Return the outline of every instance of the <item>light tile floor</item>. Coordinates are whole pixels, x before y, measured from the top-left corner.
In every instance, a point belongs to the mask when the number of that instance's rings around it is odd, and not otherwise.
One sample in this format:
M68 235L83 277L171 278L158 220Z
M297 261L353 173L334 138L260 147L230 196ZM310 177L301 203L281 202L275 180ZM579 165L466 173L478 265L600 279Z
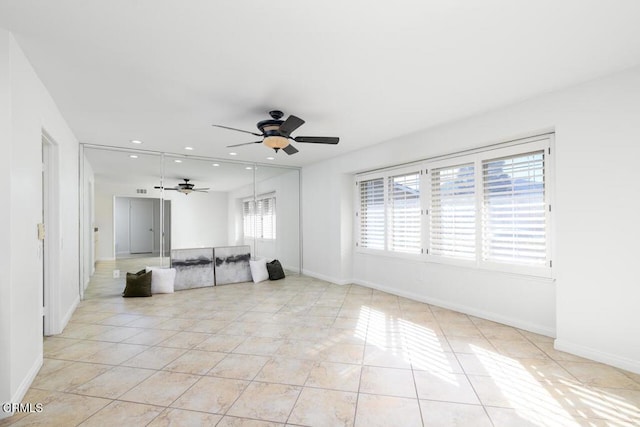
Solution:
M44 365L23 402L44 403L43 413L22 414L0 421L0 425L105 426L121 425L132 426L279 426L288 425L323 426L625 426L640 425L640 376L554 350L551 338L355 285L339 286L304 276L290 275L282 281L220 286L136 299L122 299L123 279L110 279L114 263L101 263L86 295L63 334L44 339Z

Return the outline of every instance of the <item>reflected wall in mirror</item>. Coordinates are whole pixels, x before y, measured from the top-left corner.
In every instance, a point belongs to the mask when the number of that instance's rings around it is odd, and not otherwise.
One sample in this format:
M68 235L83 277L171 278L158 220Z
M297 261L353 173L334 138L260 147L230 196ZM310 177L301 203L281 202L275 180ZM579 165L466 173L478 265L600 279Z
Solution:
M245 165L244 169L254 175L254 183L240 187L229 193L229 215L233 220L228 229L234 233L229 237L231 245L250 245L253 253L256 257L263 257L269 260L278 259L286 270L297 273L301 270L300 252L299 193L299 170L257 165Z
M252 186L253 177L241 164L216 162L215 161L172 156L165 156L163 187L164 198L171 201L172 205L171 232L173 249L181 249L225 246L229 246L229 223L228 194L239 186ZM201 191L183 192L185 181L196 189L204 189Z
M84 212L92 212L83 216L83 283L86 287L98 263L103 262L106 271L111 271L114 276L119 274L124 278L127 271L136 272L150 265L161 265L163 244L163 201L159 193L152 187L158 185L162 166L162 158L160 154L132 152L91 147L85 147L82 151L83 158ZM170 213L170 206L165 210Z
M298 274L301 270L299 206L300 178L299 169L218 160L199 157L116 149L108 147L83 145L81 152L83 165L82 234L83 250L82 275L85 288L91 279L97 263L103 263L101 271L119 270L123 285L125 273L137 271L147 266L170 266L170 249L182 249L250 245L252 256L279 259L289 273ZM123 289L102 290L109 295L118 295Z

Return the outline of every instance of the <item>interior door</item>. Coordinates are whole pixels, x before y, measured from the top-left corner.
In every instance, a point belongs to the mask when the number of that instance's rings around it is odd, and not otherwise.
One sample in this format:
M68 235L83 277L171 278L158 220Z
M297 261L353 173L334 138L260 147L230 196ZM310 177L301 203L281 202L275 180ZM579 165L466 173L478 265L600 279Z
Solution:
M152 253L154 240L154 212L152 199L130 199L130 213L129 217L130 233L130 253L134 254L143 253Z

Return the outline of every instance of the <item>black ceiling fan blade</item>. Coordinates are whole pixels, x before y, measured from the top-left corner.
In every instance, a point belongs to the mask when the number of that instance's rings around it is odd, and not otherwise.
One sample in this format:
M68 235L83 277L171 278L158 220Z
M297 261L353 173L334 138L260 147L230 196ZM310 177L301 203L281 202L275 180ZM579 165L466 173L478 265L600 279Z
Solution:
M281 149L289 155L291 155L296 153L299 151L292 145L290 144Z
M207 191L211 188L195 188L191 190L195 191L207 192Z
M287 137L294 131L306 122L294 115L290 115L279 127L279 133L283 136Z
M251 142L238 144L227 146L227 148L229 148L241 146L253 144L257 143L261 143L264 141L253 141L255 142Z
M306 143L310 143L333 144L338 144L340 138L336 137L317 137L303 136L299 136L293 139L297 142Z
M164 190L167 190L178 191L181 189L177 188L171 188L165 187Z
M264 136L261 134L257 133L240 129L230 127L226 126L213 124L212 126L235 131L251 134L257 136Z
M163 187L159 186L154 186L154 189L165 189Z

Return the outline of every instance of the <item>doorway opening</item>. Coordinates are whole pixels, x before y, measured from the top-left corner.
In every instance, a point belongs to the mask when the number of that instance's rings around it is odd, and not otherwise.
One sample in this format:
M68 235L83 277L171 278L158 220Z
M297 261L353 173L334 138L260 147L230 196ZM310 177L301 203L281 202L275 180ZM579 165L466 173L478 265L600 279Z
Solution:
M126 197L117 196L114 199L114 253L116 259L121 259L143 257L155 257L160 256L160 251L164 252L163 256L167 256L171 247L171 200L164 200L164 212L161 212L162 199L152 198Z

